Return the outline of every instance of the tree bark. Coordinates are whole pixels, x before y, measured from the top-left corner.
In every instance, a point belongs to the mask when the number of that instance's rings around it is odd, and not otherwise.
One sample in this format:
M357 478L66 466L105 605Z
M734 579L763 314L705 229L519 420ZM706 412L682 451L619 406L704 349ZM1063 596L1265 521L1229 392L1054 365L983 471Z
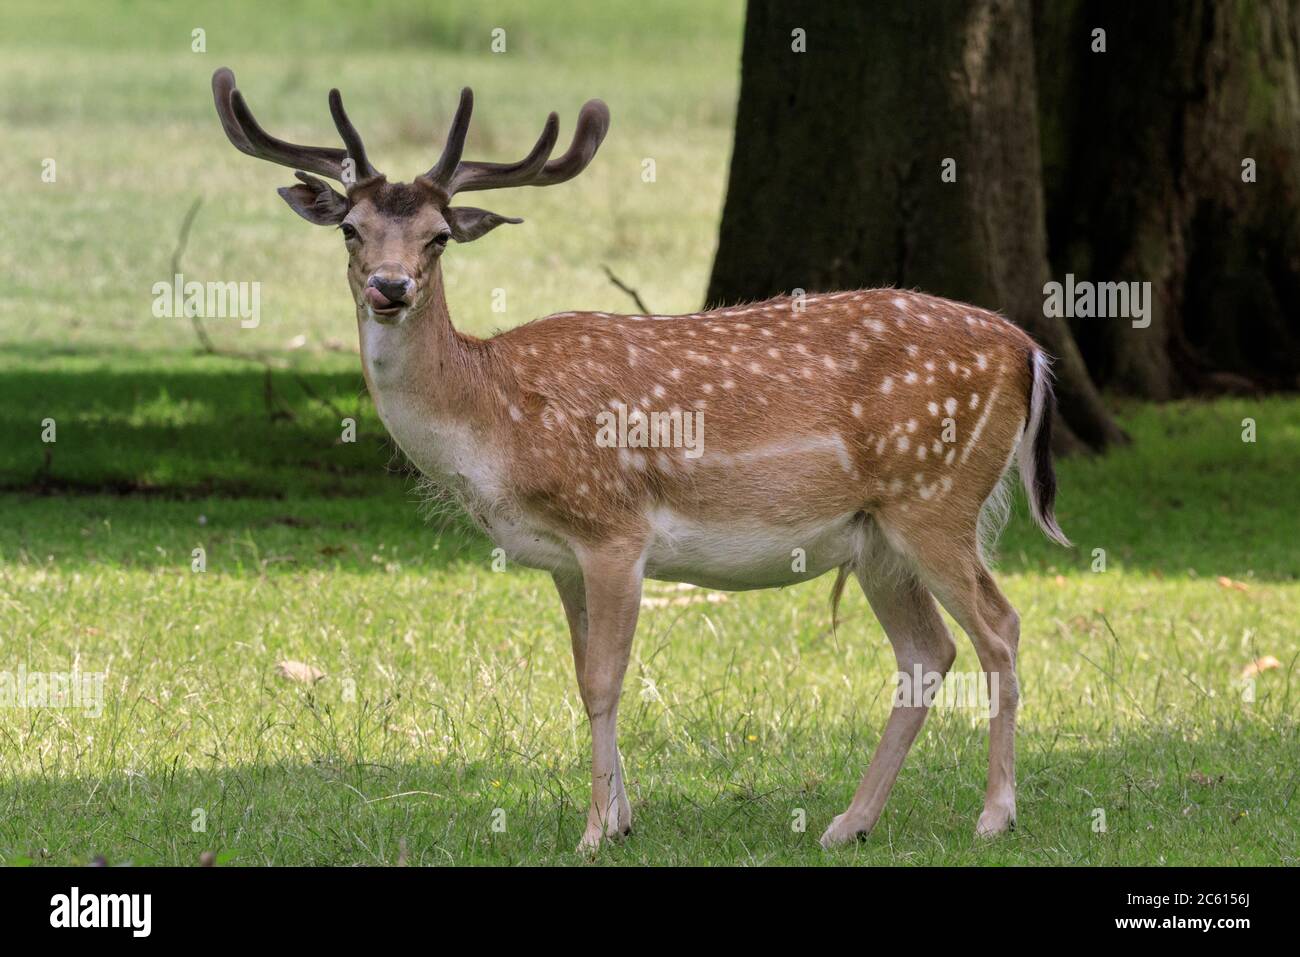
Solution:
M1274 388L1300 386L1300 12L1294 0L1184 0L1180 3L1035 1L1035 45L1038 64L1050 259L1056 280L1070 273L1086 281L1150 282L1154 301L1149 328L1137 328L1123 319L1075 319L1072 328L1094 378L1108 388L1155 400L1213 388L1226 377ZM1254 160L1256 182L1243 182L1243 160ZM1105 52L1097 51L1095 30L1104 30Z
M911 287L998 310L1035 336L1055 357L1060 409L1073 434L1094 450L1126 439L1099 399L1066 322L1045 315L1043 287L1048 278L1029 0L915 0L909 3L843 4L826 0L790 7L775 0L750 0L744 38L740 97L729 186L707 300L714 305L766 297L796 288L815 291L886 285ZM794 52L795 30L805 30L806 52ZM945 161L955 162L955 182L944 182Z

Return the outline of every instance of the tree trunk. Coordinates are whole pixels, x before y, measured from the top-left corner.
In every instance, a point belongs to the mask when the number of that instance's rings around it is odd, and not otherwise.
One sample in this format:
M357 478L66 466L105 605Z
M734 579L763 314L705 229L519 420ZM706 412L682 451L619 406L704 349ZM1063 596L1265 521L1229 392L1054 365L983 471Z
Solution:
M776 0L750 0L745 30L740 97L730 179L707 301L716 305L764 297L798 288L817 291L887 285L911 287L998 310L1031 333L1055 356L1060 408L1073 434L1095 450L1125 438L1100 401L1065 321L1045 315L1043 287L1048 275L1041 182L1029 0L942 0L852 5L820 0L791 7ZM945 161L955 162L955 182L944 182ZM806 32L806 52L795 52L799 29Z
M1151 326L1142 329L1123 319L1075 319L1073 329L1094 379L1111 389L1158 400L1244 378L1263 386L1295 388L1300 368L1300 14L1294 0L1187 0L1177 3L1035 1L1035 23L1050 258L1056 280L1151 282ZM1253 160L1256 182L1243 182L1243 161ZM1103 29L1105 51L1094 49Z

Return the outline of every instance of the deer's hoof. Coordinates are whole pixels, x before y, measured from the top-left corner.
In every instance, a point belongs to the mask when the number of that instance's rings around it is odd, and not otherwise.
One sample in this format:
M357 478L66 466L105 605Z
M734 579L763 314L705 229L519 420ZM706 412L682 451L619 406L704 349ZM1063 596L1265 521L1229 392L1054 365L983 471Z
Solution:
M870 829L864 826L858 820L851 818L847 812L835 817L820 839L821 846L826 850L856 841L866 840Z
M976 836L980 838L992 838L1014 830L1015 826L1015 813L1014 806L997 804L986 806L980 817L976 829Z
M619 841L631 835L632 829L630 824L620 828L609 829L599 824L594 825L589 823L576 850L578 854L590 857L597 853L602 844Z

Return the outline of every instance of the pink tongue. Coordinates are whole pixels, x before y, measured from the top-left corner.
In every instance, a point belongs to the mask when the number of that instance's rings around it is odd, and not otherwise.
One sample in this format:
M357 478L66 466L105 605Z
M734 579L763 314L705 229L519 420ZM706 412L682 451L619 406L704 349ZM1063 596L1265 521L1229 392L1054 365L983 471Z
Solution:
M395 303L382 294L377 288L370 286L365 289L365 295L369 303L376 308L384 309L392 307Z

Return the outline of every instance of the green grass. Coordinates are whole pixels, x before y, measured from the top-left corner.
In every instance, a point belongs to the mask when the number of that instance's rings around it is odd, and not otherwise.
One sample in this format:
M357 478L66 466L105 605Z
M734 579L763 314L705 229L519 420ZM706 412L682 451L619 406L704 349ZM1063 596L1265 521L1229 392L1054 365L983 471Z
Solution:
M460 85L473 84L478 105L469 151L496 161L523 154L552 108L568 129L583 98L605 97L615 120L600 157L580 179L554 190L510 190L495 205L529 222L448 254L449 297L458 325L480 334L559 309L627 307L599 268L606 262L662 312L698 307L709 268L730 145L742 4L342 3L308 17L301 5L13 2L0 11L0 122L14 174L0 181L8 232L23 239L0 247L0 672L103 672L103 710L0 708L0 862L194 864L206 850L233 864L573 863L588 796L588 738L558 601L545 575L518 568L493 571L491 545L454 517L422 518L413 478L394 456L361 383L338 237L300 222L273 194L289 174L239 156L218 131L206 84L214 66L231 65L266 126L288 137L331 142L324 91L339 84L378 164L405 178L432 162ZM986 769L986 728L966 711L933 713L870 841L825 855L815 839L847 802L887 717L894 665L888 644L859 594L847 595L839 634L830 633L826 582L643 611L621 718L621 739L637 821L633 839L601 852L600 863L1295 864L1300 515L1293 476L1300 457L1300 401L1275 399L1123 408L1132 448L1061 463L1060 517L1077 550L1052 547L1018 511L1002 541L999 578L1022 614L1019 829L995 843L974 840ZM207 323L214 340L262 361L198 356L188 322L152 318L150 286L167 278L179 223L195 197L205 199L181 264L188 278L262 282L262 324ZM328 675L312 688L275 675L281 660L309 662ZM1245 701L1238 675L1249 661L1276 657ZM50 295L49 272L77 278L75 295ZM494 26L508 30L508 54L486 50ZM207 29L208 53L189 52L193 27ZM45 157L58 160L58 182L39 181ZM958 671L978 666L960 634ZM492 288L507 290L507 312L491 312ZM356 442L341 442L342 418L357 420ZM1258 442L1240 441L1245 417L1257 421ZM56 422L57 442L41 442L42 420ZM656 160L657 181L642 182L643 159Z
M409 180L436 161L462 85L473 86L477 102L465 154L473 159L517 160L532 146L550 110L560 113L563 150L582 102L597 95L608 102L613 122L598 159L580 178L557 188L505 190L492 194L493 209L526 221L447 254L448 297L459 326L481 334L566 308L627 309L631 302L601 272L606 263L659 310L691 311L703 300L729 156L741 34L742 3L671 0L651 4L491 2L313 3L309 5L230 2L79 3L11 0L0 11L0 125L15 174L0 181L7 226L24 241L0 243L0 341L49 348L187 350L196 343L188 321L153 318L151 287L172 277L170 264L182 218L196 197L204 200L180 266L188 279L261 283L262 323L248 330L231 318L207 323L218 345L245 351L279 352L301 334L307 356L356 344L355 321L346 306L345 251L337 232L300 221L274 193L294 181L292 171L247 158L228 143L215 116L209 78L218 65L232 67L259 120L275 134L301 142L336 144L325 95L338 85L375 163L396 179ZM78 296L50 296L50 270L84 284ZM489 53L492 29L507 30L507 53ZM207 53L191 53L191 29L207 29ZM57 181L42 183L42 162L56 163ZM505 289L504 312L493 312L493 289ZM655 181L642 180L645 159L655 160Z
M571 862L585 807L587 735L557 599L541 572L492 569L491 544L454 522L433 529L418 516L411 479L382 471L387 452L376 446L367 467L382 477L362 495L261 498L5 494L0 500L0 644L9 667L107 672L103 715L64 710L0 710L0 759L10 775L0 807L0 856L9 861L187 863L211 848L235 863L395 863L403 845L410 863ZM1295 863L1297 617L1300 605L1292 467L1300 447L1300 402L1278 401L1134 409L1126 421L1137 443L1104 459L1062 462L1061 521L1080 546L1073 554L1051 547L1019 513L1004 538L1001 580L1023 614L1020 828L994 845L972 839L985 773L985 728L963 712L937 712L926 727L874 837L859 848L824 856L814 840L851 793L886 716L894 660L862 597L850 594L838 636L829 634L825 582L732 597L724 603L646 609L627 681L621 734L638 822L633 840L604 852L603 861L667 863ZM329 675L312 689L274 676L280 659L308 661ZM267 440L248 472L265 482L286 468L284 450ZM1282 664L1260 676L1248 703L1236 678L1245 664L1267 654ZM288 423L241 424L251 449ZM1237 426L1247 407L1259 422L1260 442L1240 443ZM1232 498L1221 498L1220 471L1237 472ZM192 548L206 549L207 571L191 572ZM1106 572L1092 572L1092 548L1107 549ZM176 401L175 415L203 417L198 404ZM1105 810L1107 833L1092 832L1094 808ZM956 669L977 669L963 640ZM195 808L206 814L206 833L190 830ZM809 830L790 829L801 808Z

